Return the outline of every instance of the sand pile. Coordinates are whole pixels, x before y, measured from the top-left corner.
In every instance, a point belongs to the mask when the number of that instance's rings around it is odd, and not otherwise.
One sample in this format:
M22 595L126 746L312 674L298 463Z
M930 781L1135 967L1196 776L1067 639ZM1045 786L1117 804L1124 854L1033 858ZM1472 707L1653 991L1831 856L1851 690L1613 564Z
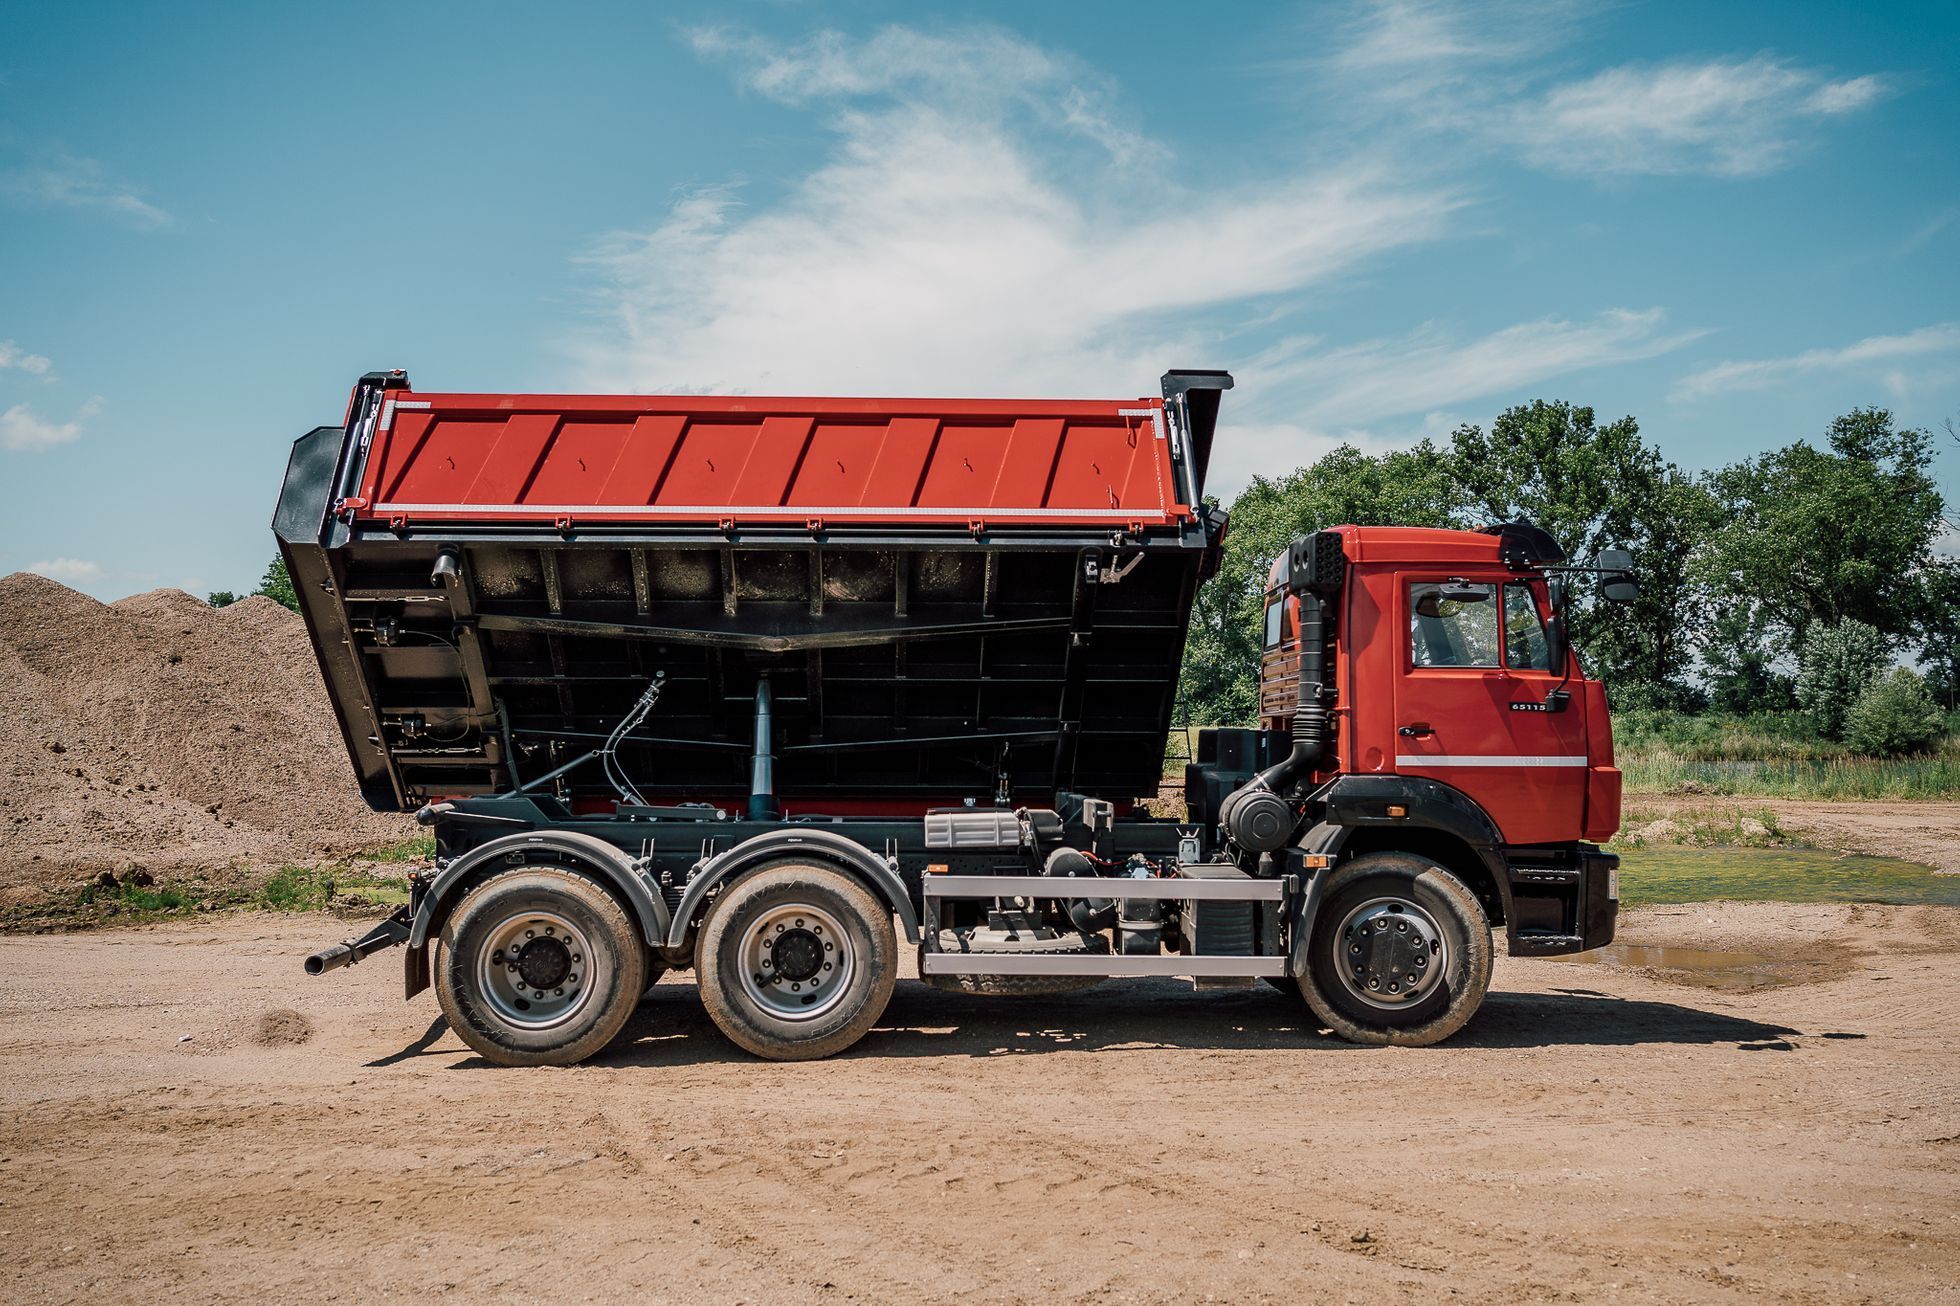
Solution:
M106 604L39 576L17 572L0 582L0 906L72 886L86 872L140 863L152 870L231 868L334 856L414 833L406 817L371 813L362 802L300 617L262 596L216 611L181 590L159 590Z

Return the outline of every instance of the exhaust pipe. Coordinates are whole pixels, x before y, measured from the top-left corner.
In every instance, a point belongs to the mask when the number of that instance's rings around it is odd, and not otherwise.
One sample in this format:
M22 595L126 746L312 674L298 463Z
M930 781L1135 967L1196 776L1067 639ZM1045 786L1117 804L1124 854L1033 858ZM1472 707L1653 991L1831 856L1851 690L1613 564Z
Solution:
M410 936L409 909L404 905L365 935L328 947L305 958L303 965L306 975L315 976L355 964L374 952L405 943Z
M1220 822L1231 840L1246 850L1265 854L1283 846L1298 823L1297 812L1281 795L1324 758L1333 735L1334 719L1326 694L1328 617L1326 597L1339 591L1345 580L1345 560L1339 535L1332 532L1321 532L1296 542L1289 551L1289 589L1300 597L1299 666L1290 755L1260 773L1221 803Z

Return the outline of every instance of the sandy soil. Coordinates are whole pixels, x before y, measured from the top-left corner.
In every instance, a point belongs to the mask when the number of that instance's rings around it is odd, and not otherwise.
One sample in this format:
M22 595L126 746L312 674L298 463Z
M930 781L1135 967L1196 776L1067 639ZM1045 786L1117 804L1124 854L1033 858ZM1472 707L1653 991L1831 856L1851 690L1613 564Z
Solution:
M1780 826L1792 835L1815 847L1907 859L1950 873L1960 873L1960 802L1834 802L1762 798L1656 795L1627 795L1626 806L1649 819L1681 811L1731 810L1746 814L1767 808L1776 814Z
M13 1300L170 1302L400 1297L763 1301L892 1300L1659 1299L1960 1301L1960 1110L1952 996L1960 982L1960 913L1949 909L1721 904L1631 912L1624 940L1755 952L1787 964L1788 986L1736 993L1698 986L1693 972L1504 959L1488 1006L1458 1039L1436 1050L1356 1049L1301 1027L1300 1009L1272 990L1195 993L1182 981L1111 985L1073 998L1018 1002L952 997L903 981L881 1028L841 1059L787 1067L748 1060L715 1035L686 979L664 981L613 1050L579 1069L512 1071L484 1066L447 1033L428 998L402 1003L395 953L321 980L301 975L298 954L349 932L330 917L236 916L150 929L0 940L0 1282Z

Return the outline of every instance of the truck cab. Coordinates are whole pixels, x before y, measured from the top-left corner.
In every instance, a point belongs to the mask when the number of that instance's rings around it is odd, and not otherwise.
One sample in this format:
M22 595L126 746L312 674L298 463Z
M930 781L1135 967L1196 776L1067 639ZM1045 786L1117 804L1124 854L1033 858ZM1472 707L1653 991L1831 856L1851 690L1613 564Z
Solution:
M1483 531L1341 526L1316 537L1342 560L1340 586L1321 597L1328 654L1324 689L1332 736L1312 765L1302 850L1352 857L1369 849L1398 849L1435 857L1471 886L1516 955L1552 955L1597 947L1611 940L1617 904L1616 860L1598 848L1619 826L1621 791L1604 684L1589 677L1566 636L1560 597L1567 559L1552 539L1534 526L1515 524ZM1260 671L1260 730L1228 751L1252 757L1275 757L1289 746L1300 701L1302 605L1317 600L1292 582L1291 554L1278 558L1267 576Z

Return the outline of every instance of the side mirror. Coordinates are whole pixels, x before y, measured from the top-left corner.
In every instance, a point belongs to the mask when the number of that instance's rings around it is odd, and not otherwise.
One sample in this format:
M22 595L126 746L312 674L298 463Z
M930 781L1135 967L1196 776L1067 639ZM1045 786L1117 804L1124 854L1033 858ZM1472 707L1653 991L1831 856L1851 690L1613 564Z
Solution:
M1601 574L1601 595L1607 601L1621 604L1632 603L1640 593L1638 583L1631 573L1633 562L1631 554L1625 550L1610 549L1599 552L1595 563Z
M1563 581L1554 577L1549 583L1551 617L1547 627L1548 663L1551 669L1563 675L1567 671L1570 647L1566 627L1566 609L1567 591Z

